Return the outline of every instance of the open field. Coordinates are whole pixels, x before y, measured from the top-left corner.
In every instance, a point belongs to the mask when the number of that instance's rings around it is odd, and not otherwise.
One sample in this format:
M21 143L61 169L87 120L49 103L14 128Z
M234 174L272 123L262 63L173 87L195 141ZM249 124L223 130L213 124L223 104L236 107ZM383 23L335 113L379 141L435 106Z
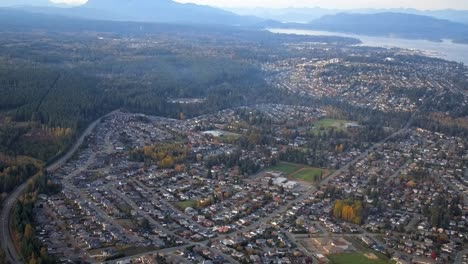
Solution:
M347 126L347 124L354 124L355 122L347 120L331 119L323 119L316 122L312 125L314 131L317 132L332 129L334 129L338 131L342 131L346 130Z
M329 258L331 262L329 263L334 264L387 264L392 263L391 261L376 257L376 255L370 255L366 256L365 254L361 253L344 253L342 254L337 254L329 255L328 258Z
M318 168L304 168L289 176L292 178L298 180L302 180L310 183L314 183L320 180L320 178L324 176L325 174L325 170Z
M188 201L183 201L175 203L175 206L180 209L183 210L184 210L189 207L196 208L197 206L197 201L193 200L186 200Z
M267 170L284 172L290 180L295 180L307 182L312 184L320 180L320 178L324 178L330 174L330 172L328 169L324 169L313 167L306 166L301 164L288 163L284 162L280 162L279 164L268 169Z
M276 171L283 172L289 176L290 175L305 167L304 165L289 163L281 162L276 165L272 167L268 168L268 170L272 171Z

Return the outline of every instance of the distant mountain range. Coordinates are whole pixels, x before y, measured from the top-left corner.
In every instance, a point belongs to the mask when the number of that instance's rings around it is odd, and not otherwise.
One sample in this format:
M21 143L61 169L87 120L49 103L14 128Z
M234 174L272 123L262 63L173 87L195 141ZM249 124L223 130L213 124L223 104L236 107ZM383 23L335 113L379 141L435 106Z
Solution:
M101 10L105 11L109 14L113 14L116 20L147 21L156 22L182 23L223 24L227 24L232 25L250 23L261 21L261 19L240 16L228 11L207 6L203 6L194 4L183 4L168 0L106 0L89 0L84 6L77 9L85 8Z
M46 0L2 0L0 5L22 3L15 8L25 11L36 13L58 15L70 17L98 20L149 22L180 24L199 24L222 25L250 27L261 29L269 27L286 28L309 29L377 36L392 36L413 39L426 39L434 41L439 41L443 39L451 39L457 42L468 44L468 24L464 24L437 18L415 14L408 14L411 10L405 9L406 13L387 12L381 13L365 13L373 10L360 10L361 13L340 13L317 17L320 13L329 12L336 12L336 10L320 9L287 9L291 11L311 14L308 23L283 23L276 20L269 20L256 17L239 15L232 12L208 6L178 3L171 0L90 0L83 6L63 8L50 3ZM461 17L464 11L450 11L455 12Z
M193 4L183 4L168 0L90 0L83 6L62 8L55 5L51 4L46 0L23 0L16 5L14 0L4 0L9 2L2 3L3 6L13 6L20 9L32 12L68 16L80 18L122 21L151 22L178 23L214 24L229 25L251 25L264 20L250 16L241 16L228 11L212 7Z
M434 41L440 41L444 39L450 39L456 42L461 43L468 44L467 38L468 36L468 25L426 16L398 13L392 13L367 14L355 14L341 13L334 15L327 15L306 24L298 23L287 23L282 27L300 29L309 29L336 32L373 36L388 36L409 39L424 39Z
M260 8L250 9L252 8L246 8L228 9L237 14L255 16L266 19L275 20L283 22L294 22L307 23L311 21L322 17L326 15L332 15L340 13L361 14L392 13L402 13L429 16L440 19L444 19L460 23L468 24L468 10L454 10L450 9L442 10L428 10L406 9L401 8L397 9L354 9L350 10L328 9L317 7L312 8L286 8L282 9Z

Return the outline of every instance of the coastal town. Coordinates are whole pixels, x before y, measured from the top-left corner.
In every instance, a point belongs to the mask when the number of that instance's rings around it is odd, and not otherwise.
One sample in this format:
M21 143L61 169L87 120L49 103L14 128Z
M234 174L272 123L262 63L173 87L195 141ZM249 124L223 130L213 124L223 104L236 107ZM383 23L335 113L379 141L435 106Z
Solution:
M365 134L367 127L355 121L333 119L326 109L298 106L265 104L225 110L217 113L184 120L178 120L117 111L101 121L76 154L66 165L50 173L54 181L62 186L62 191L51 196L41 195L35 205L36 235L52 255L64 263L68 261L123 263L145 263L155 260L173 263L327 263L343 256L406 263L461 263L467 259L468 200L468 143L466 139L448 136L419 128L405 128L388 132L379 140L352 145L348 139L355 134ZM316 136L323 139L317 149L321 160L313 152L310 143ZM263 131L266 123L269 132Z
M451 106L455 108L468 106L468 93L458 85L454 79L468 76L462 65L446 61L435 60L419 57L416 51L396 49L381 49L373 50L365 48L356 48L348 50L351 54L347 56L341 54L344 50L306 43L289 46L291 50L299 50L302 57L294 57L263 64L263 70L271 74L268 79L271 85L295 93L316 98L334 98L345 101L356 106L387 112L412 112L419 108L426 98L434 94L439 94L443 95L456 94L460 100ZM315 55L310 56L307 51Z

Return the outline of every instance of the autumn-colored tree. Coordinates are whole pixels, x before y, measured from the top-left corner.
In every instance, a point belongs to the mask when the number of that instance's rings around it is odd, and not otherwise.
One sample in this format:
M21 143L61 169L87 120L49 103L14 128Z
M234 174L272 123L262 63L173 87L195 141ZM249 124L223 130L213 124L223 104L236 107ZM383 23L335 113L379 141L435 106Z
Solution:
M153 148L150 146L144 146L143 149L143 154L146 156L151 156L153 152Z
M345 207L344 205L342 212L342 216L343 220L348 221L348 222L352 220L350 219L353 219L355 215L354 216L354 211L352 207L353 206L347 205Z
M212 203L212 199L208 198L202 199L203 198L198 198L197 201L197 208L200 208L210 206Z
M303 217L299 217L296 221L296 225L301 226L305 225L304 224L304 218Z
M174 160L172 156L167 156L167 157L163 159L160 163L160 166L163 168L169 168L173 166L174 164Z
M37 264L38 262L36 257L34 253L31 254L31 255L28 263L31 264Z
M337 219L341 219L345 221L350 222L357 224L361 224L362 223L363 215L363 208L362 203L361 201L343 200L336 200L333 209L333 217Z
M135 149L130 152L130 159L141 162L153 162L164 168L170 168L177 164L182 163L187 157L191 148L182 144L158 144L160 145L149 146L145 146L139 149Z
M361 224L362 220L363 212L363 207L361 202L359 201L355 201L353 205L354 215L353 219L351 219L351 223L352 222L356 224Z
M186 171L186 166L182 164L179 164L175 166L175 171L180 173Z
M33 229L31 225L32 224L27 224L25 227L24 234L24 238L26 241L30 241L33 236Z
M345 148L344 144L338 144L335 148L336 152L342 153L343 152Z
M333 212L333 216L337 219L339 219L341 218L344 204L342 200L337 200L335 203Z

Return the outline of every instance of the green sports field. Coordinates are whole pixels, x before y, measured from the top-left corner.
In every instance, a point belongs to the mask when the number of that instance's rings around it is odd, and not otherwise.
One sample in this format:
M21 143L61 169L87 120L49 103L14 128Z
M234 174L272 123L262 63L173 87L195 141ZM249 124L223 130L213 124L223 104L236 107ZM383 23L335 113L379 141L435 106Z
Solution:
M289 175L296 172L301 169L305 167L304 166L299 164L287 163L281 162L276 165L272 167L271 166L268 170L272 171L276 171L283 172L288 175Z
M324 177L325 175L326 177L326 171L322 169L318 168L308 167L302 169L291 175L292 178L298 180L302 180L310 183L314 183L320 180L320 176Z
M320 174L324 178L330 174L330 170L312 167L298 164L282 162L277 165L269 168L268 170L273 171L279 171L285 173L289 179L293 180L304 181L313 184L320 180Z
M332 128L339 131L343 131L347 128L347 124L351 123L355 123L355 122L347 120L331 119L323 119L316 122L312 125L315 132L317 132L332 129Z

